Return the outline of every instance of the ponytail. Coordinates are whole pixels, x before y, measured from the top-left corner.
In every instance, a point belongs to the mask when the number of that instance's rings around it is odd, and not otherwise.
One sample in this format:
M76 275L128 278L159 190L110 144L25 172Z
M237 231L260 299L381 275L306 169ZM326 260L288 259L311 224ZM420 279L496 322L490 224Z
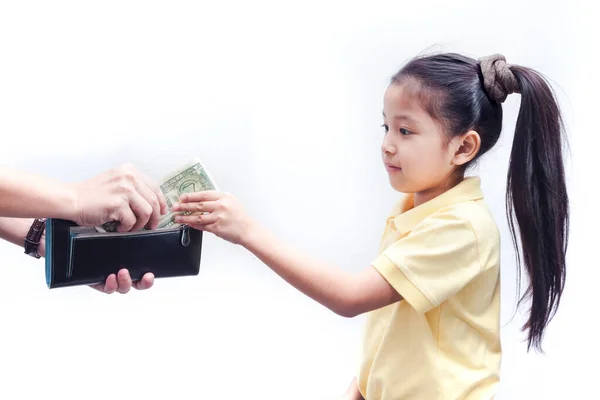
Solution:
M544 330L554 315L559 305L565 282L565 255L568 241L569 219L569 204L563 164L562 143L564 128L558 105L550 87L541 75L528 68L512 65L511 70L518 83L521 95L521 103L516 125L507 178L506 203L510 231L517 256L518 266L522 262L529 278L528 291L519 299L519 305L526 300L531 300L529 318L523 328L528 331L528 350L533 346L540 350ZM520 238L521 253L517 241L517 234ZM520 285L521 273L519 268L518 275Z

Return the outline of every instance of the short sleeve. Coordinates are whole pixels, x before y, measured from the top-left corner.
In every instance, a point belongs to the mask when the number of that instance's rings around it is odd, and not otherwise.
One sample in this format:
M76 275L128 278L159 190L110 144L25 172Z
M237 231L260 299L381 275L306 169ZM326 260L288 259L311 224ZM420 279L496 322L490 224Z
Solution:
M447 299L458 292L476 276L481 273L481 264L479 259L477 238L471 224L465 219L449 211L436 213L423 220L406 236L389 246L372 264L379 272L416 311L424 313L438 306Z

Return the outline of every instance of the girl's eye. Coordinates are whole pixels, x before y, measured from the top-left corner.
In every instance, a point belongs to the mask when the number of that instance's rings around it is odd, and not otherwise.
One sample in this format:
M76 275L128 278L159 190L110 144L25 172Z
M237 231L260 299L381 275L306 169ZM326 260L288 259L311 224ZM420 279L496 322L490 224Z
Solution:
M381 127L383 127L385 132L387 133L389 131L389 127L385 124L381 125Z
M409 130L405 128L400 128L399 131L401 134L402 135L409 135L413 133Z

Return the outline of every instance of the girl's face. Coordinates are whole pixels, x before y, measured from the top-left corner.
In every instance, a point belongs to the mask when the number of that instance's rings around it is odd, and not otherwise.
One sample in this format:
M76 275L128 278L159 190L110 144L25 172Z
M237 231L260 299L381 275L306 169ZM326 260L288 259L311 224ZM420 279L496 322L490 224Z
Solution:
M406 84L392 84L385 91L383 113L385 134L382 145L382 156L384 164L389 176L389 181L394 189L401 192L418 194L422 201L426 201L440 194L456 182L450 182L452 174L456 168L454 161L457 143L454 139L449 142L440 125L423 109L415 98L414 84Z

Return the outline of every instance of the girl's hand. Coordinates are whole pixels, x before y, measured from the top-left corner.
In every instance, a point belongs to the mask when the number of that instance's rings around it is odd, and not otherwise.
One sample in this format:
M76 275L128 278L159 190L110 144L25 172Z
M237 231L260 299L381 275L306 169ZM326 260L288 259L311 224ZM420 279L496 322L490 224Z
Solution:
M227 193L216 191L201 191L199 192L187 193L182 195L179 202L173 205L173 211L177 212L192 213L187 215L184 214L175 216L175 222L187 224L196 229L210 232L234 244L241 244L247 238L254 227L254 223L248 215L239 201L233 196Z
M364 400L364 399L358 389L356 378L354 378L348 388L345 394L341 396L338 400Z
M336 400L364 400L360 393L358 395L354 393L345 393L345 394L337 398Z

